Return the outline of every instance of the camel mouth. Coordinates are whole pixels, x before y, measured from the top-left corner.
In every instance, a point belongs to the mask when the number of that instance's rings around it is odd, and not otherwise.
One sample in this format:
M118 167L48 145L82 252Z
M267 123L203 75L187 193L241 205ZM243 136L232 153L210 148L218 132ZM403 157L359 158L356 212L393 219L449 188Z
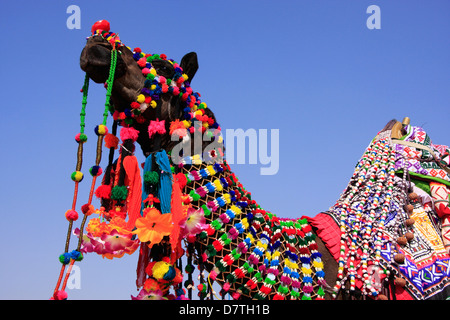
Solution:
M108 78L110 70L110 66L112 46L106 42L100 42L95 36L88 39L86 46L83 49L80 56L80 67L95 83L104 83ZM125 74L126 68L124 61L118 54L115 73L115 79L119 78Z

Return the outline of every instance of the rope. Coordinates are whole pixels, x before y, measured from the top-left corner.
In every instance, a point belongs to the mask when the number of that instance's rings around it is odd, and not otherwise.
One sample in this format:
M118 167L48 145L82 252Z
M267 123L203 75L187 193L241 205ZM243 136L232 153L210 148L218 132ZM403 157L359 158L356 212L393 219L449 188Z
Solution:
M105 109L103 115L103 120L102 124L106 126L107 118L111 107L110 102L112 91L117 60L117 51L114 44L111 53L111 61L108 79L107 80L107 89L105 105ZM80 114L80 134L84 134L87 99L89 86L89 77L86 73L84 81L84 84L82 88L83 95L82 102L82 106ZM84 141L79 141L79 147L78 145L76 171L80 171L82 166L83 145ZM95 164L98 166L101 160L102 150L103 135L99 135L97 143L97 148ZM73 226L73 220L70 220L66 238L65 250L64 254L68 253L71 234ZM87 219L88 214L85 214L82 221L79 239L76 251L79 251L81 246L83 230ZM76 260L71 259L61 290L64 291L72 268ZM54 292L54 296L57 293L61 283L66 266L63 264ZM75 208L78 195L78 181L76 181L72 205L72 210L76 209ZM96 180L96 175L93 178L89 196L88 205L92 204L91 203Z

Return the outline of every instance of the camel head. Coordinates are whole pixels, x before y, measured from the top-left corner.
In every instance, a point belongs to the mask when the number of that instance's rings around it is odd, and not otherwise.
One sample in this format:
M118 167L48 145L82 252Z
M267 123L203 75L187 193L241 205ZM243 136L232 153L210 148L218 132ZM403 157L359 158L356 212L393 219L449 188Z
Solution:
M108 78L110 71L112 50L117 50L117 58L111 97L112 113L121 126L137 130L139 134L137 140L145 156L152 152L161 150L172 151L173 147L182 140L186 141L190 140L190 149L194 151L193 134L196 130L203 133L208 129L216 133L220 130L213 113L201 102L199 94L194 92L190 85L198 68L197 54L193 52L186 54L178 65L176 61L167 58L164 54L144 54L140 48L131 49L123 44L117 35L109 31L109 22L102 20L92 26L92 35L88 38L80 57L80 67L94 82L103 84ZM174 133L178 136L178 140L173 138ZM203 150L207 142L201 144Z

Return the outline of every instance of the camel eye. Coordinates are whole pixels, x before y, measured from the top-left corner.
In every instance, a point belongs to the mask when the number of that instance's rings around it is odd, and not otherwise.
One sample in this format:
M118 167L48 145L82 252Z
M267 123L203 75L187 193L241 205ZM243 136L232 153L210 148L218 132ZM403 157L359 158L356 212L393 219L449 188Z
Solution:
M175 72L175 71L172 64L169 62L165 60L154 60L153 62L152 60L152 65L156 70L158 74L167 78L172 78Z

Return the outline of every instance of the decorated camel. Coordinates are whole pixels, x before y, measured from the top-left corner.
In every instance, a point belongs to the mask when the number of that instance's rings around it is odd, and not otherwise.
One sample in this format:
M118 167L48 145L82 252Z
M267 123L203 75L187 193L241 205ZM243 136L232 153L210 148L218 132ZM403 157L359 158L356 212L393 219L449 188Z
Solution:
M407 118L401 123L392 119L372 140L359 161L347 186L335 204L327 211L312 217L285 219L261 208L239 181L227 163L220 127L212 111L192 88L191 83L198 68L197 55L189 52L178 63L162 54L146 54L139 48L132 49L124 45L104 19L95 24L80 57L80 64L86 75L83 91L80 131L75 138L78 146L76 171L71 175L75 184L74 201L65 216L69 222L65 251L60 257L62 267L52 299L67 299L65 287L72 265L92 251L110 260L135 253L139 255L136 284L140 292L132 299L192 299L194 291L200 300L213 298L295 300L328 299L445 299L449 295L449 192L450 186L449 147L433 144L423 128L412 126ZM93 178L88 202L81 206L82 220L79 228L73 228L79 216L76 206L78 185L83 179L82 166L83 146L87 140L84 121L90 79L97 83L104 83L107 92L103 120L94 130L98 138L96 163L88 170ZM147 159L141 169L134 154L136 141ZM104 170L100 166L103 146L109 151L108 162ZM69 250L70 237L74 234L79 239L76 250ZM92 200L94 195L102 201L99 208L93 207ZM109 114L114 119L110 131L106 125ZM214 282L220 287L220 292L214 292ZM102 184L96 188L96 181L100 176Z

